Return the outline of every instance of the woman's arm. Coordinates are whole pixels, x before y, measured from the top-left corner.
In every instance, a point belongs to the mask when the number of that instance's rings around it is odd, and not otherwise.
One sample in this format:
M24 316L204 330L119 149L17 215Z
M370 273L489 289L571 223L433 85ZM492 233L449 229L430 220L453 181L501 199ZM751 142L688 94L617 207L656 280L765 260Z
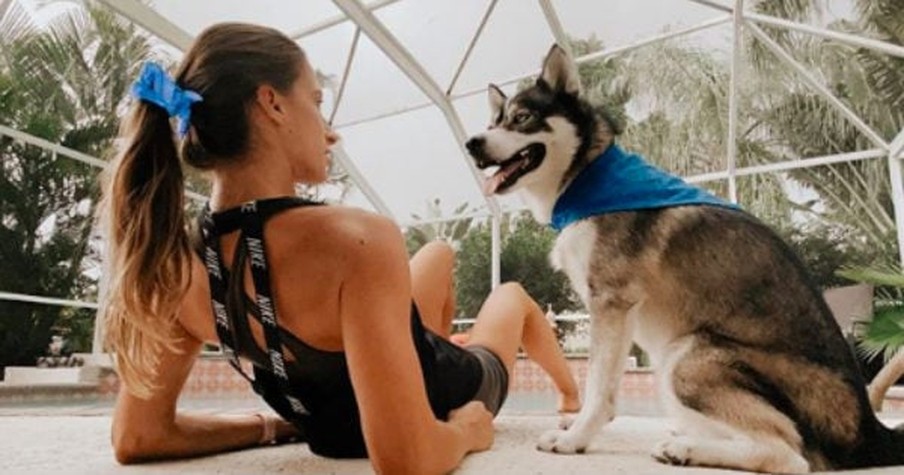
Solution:
M113 415L112 442L116 459L121 463L126 464L149 460L196 456L254 446L260 443L264 430L263 419L255 414L227 416L181 414L176 412L176 402L203 344L179 325L178 353L165 349L161 352L159 366L160 370L156 381L158 388L151 398L144 400L133 395L124 387L120 390ZM183 303L181 312L193 312L204 311L197 299L186 298ZM277 426L277 437L284 437L292 434L294 430L290 424L280 420ZM193 280L206 277L199 261L195 266Z
M437 420L430 408L417 354L411 337L410 322L411 295L406 252L401 234L395 224L381 217L368 216L355 224L349 232L343 282L340 292L341 318L343 342L351 377L361 414L362 427L373 466L380 473L447 473L456 467L467 452L489 449L493 439L492 416L481 403L471 403L454 412L448 423Z

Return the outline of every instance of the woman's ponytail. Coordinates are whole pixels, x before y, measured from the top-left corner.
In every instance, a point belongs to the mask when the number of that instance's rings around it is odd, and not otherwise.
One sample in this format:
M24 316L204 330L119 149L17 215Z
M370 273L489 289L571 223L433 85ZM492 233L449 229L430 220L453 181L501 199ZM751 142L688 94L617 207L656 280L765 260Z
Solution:
M123 151L113 162L106 180L102 215L107 243L106 296L103 311L106 345L114 353L118 372L128 390L141 397L148 397L152 393L161 347L174 349L177 311L182 297L189 283L191 259L184 209L184 183L182 166L178 157L169 115L162 107L137 100L131 115L125 124L123 136L130 138Z

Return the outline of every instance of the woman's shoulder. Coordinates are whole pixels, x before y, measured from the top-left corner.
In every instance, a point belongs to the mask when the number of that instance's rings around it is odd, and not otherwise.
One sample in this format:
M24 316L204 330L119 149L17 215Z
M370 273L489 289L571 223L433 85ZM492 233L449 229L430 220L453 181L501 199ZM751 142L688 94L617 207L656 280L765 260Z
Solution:
M380 246L390 240L401 239L401 231L395 223L387 217L357 208L335 205L295 208L273 217L268 227L269 238L275 238L283 243L288 252L310 250L314 247L336 249Z

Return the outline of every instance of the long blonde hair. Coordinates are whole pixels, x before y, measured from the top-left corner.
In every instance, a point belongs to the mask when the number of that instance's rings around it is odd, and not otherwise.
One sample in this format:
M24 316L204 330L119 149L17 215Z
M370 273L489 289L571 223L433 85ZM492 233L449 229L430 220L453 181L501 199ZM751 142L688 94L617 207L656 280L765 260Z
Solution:
M107 244L105 272L106 290L101 307L105 330L105 343L108 350L114 352L118 373L129 392L146 399L154 392L161 351L165 348L178 353L177 317L181 301L190 283L191 255L185 212L184 178L180 157L188 164L199 169L211 169L244 153L248 149L250 131L246 109L261 84L267 84L285 93L291 88L305 63L304 54L298 45L277 30L248 24L222 23L211 27L201 33L183 59L175 78L178 86L198 92L204 100L191 106L191 127L178 152L169 116L163 108L143 101L136 101L120 132L127 141L107 172L99 217Z

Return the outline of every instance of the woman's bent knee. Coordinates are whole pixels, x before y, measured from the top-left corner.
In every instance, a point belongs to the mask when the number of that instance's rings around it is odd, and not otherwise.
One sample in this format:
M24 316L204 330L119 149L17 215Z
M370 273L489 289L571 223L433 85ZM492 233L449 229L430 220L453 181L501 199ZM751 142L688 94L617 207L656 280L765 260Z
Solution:
M424 245L418 252L419 253L431 254L432 257L445 259L451 262L454 258L455 252L453 247L447 242L440 240L434 240Z
M524 288L519 282L513 281L509 281L501 284L493 292L506 295L517 296L528 296L527 292Z
M454 267L455 252L451 245L443 241L433 241L424 245L412 258L412 262L417 262L421 265L425 265L434 272L439 269L443 269L443 273L450 273Z

